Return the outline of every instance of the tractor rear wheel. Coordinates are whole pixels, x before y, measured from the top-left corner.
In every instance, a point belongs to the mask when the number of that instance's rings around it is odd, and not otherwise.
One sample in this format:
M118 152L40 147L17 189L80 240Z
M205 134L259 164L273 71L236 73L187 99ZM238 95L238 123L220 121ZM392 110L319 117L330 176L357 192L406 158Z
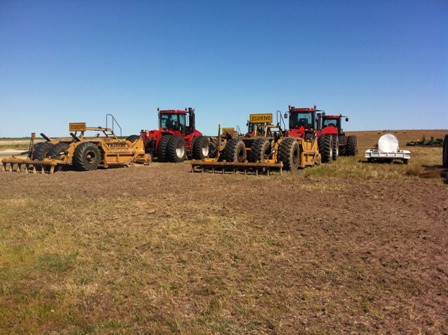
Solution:
M323 163L328 163L332 160L333 154L333 138L332 136L327 134L323 134L318 141L319 151L321 155L322 164Z
M234 138L227 141L226 145L223 150L221 156L222 160L224 160L227 162L244 162L246 159L247 154L246 149L244 142L237 138Z
M194 140L193 149L193 159L200 160L209 157L210 149L210 143L209 139L205 136L199 136Z
M357 152L357 137L355 136L348 136L347 139L347 147L346 152L347 150L347 156L355 156Z
M279 160L283 163L283 168L286 170L296 170L300 164L301 154L301 150L300 146L296 140L292 138L286 138L280 143L278 156Z
M261 163L268 159L270 152L270 142L265 138L259 138L254 141L248 155L248 158L249 162L259 162Z
M101 153L99 149L97 144L89 142L85 142L80 144L75 148L73 158L73 165L77 171L87 171L96 170L102 158Z
M448 168L448 134L446 134L444 139L443 146L443 167Z
M61 142L54 145L50 148L47 153L47 157L52 158L58 157L59 156L67 150L69 146L69 143L68 143Z
M184 138L178 135L173 135L170 139L166 148L166 158L168 162L182 162L185 160L186 156L186 146Z
M129 141L133 143L139 139L141 137L138 135L131 135L127 137L126 140Z
M166 162L167 160L167 147L170 140L172 136L170 135L164 135L159 141L157 148L157 160L160 162Z
M339 148L339 156L345 156L346 154L346 144L347 146L346 140L346 136L344 135L340 135L338 136Z
M53 146L54 145L49 142L42 142L34 145L32 152L31 158L35 160L40 160L44 159L47 155L48 152Z
M334 135L333 138L333 154L332 158L333 160L337 160L339 155L339 142L338 135Z

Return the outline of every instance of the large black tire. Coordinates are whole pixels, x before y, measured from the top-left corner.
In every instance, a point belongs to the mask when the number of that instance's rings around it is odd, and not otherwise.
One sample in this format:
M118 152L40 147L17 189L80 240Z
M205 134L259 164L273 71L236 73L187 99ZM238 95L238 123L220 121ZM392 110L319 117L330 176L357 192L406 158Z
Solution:
M283 168L286 170L296 170L300 164L301 154L301 150L300 146L296 140L292 138L286 138L280 143L279 147L278 158L283 164Z
M338 136L339 148L339 156L345 156L346 154L346 136L344 135L340 135Z
M339 142L338 135L333 135L333 153L332 159L335 160L337 160L339 156Z
M355 136L348 136L347 139L347 146L346 153L347 151L347 156L355 156L357 153L357 137Z
M76 170L81 171L87 171L96 170L102 159L100 150L97 144L89 142L85 142L80 144L75 148L73 158L73 165Z
M214 137L210 137L209 142L210 140L209 153L209 157L212 158L216 158L219 150L218 141L218 139Z
M47 153L47 157L52 158L58 157L59 156L68 149L69 145L69 143L68 143L61 142L54 145L49 149Z
M141 137L138 135L131 135L127 137L126 140L129 141L133 143L139 139Z
M42 142L35 144L33 148L31 158L35 160L41 160L45 158L46 157L48 152L53 146L54 145L49 142Z
M227 162L244 162L246 159L247 154L246 149L244 142L237 138L235 138L227 141L226 145L223 150L221 155L221 159L226 161Z
M171 138L169 142L168 143L166 150L166 158L168 162L183 162L186 158L186 146L184 138L178 135L173 135L175 136L171 136Z
M320 151L322 163L328 163L332 160L333 154L333 137L330 135L326 134L322 134L318 141L319 153Z
M443 167L448 168L448 134L446 134L444 139L443 146Z
M210 151L210 143L209 139L205 136L199 136L194 140L193 149L192 148L193 154L193 159L197 160L201 160L205 158L209 157Z
M249 162L258 162L262 163L263 162L269 157L270 153L270 142L265 138L259 138L254 141L248 155L248 158Z
M157 160L160 162L164 162L168 161L167 158L167 147L170 140L172 136L170 135L164 135L159 141L159 142L157 146Z

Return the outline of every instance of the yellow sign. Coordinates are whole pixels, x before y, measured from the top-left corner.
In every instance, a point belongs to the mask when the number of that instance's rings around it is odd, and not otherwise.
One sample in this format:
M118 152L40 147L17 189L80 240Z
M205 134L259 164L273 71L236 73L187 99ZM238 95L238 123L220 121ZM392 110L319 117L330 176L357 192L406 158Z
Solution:
M79 122L77 123L70 123L69 126L69 131L73 132L74 131L86 131L86 123L84 122Z
M272 123L273 117L273 115L271 114L250 114L250 123Z

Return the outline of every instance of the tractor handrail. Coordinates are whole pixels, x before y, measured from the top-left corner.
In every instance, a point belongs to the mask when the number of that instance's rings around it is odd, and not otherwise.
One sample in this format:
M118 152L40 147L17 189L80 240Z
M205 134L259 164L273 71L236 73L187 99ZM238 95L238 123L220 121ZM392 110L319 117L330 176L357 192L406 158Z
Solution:
M115 118L112 114L106 114L106 129L110 128L108 126L109 120L110 118L111 128L112 132L115 133L114 128L115 125L119 128L120 132L120 137L122 137L122 128Z

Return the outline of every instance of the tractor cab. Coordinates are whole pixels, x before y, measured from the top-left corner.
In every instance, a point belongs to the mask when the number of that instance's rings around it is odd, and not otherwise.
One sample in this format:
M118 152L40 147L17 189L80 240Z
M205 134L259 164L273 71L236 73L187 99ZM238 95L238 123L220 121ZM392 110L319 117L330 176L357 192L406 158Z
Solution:
M174 132L178 132L185 135L195 132L195 116L193 108L187 108L184 110L162 110L158 109L159 113L159 125L160 129L167 131Z
M338 135L343 135L344 133L343 129L342 128L342 121L343 115L326 115L324 111L320 116L321 120L321 124L319 124L319 130L323 133L333 134ZM348 117L345 117L345 121L348 121Z
M289 135L287 136L300 137L304 138L313 135L316 131L318 127L318 124L320 121L318 112L321 110L317 110L315 106L311 108L297 108L289 105L287 114L285 114L285 118L289 117L289 129L286 133Z
M315 127L316 118L315 114L316 110L315 108L297 108L289 106L289 129L298 129L302 127L306 129L314 129Z

